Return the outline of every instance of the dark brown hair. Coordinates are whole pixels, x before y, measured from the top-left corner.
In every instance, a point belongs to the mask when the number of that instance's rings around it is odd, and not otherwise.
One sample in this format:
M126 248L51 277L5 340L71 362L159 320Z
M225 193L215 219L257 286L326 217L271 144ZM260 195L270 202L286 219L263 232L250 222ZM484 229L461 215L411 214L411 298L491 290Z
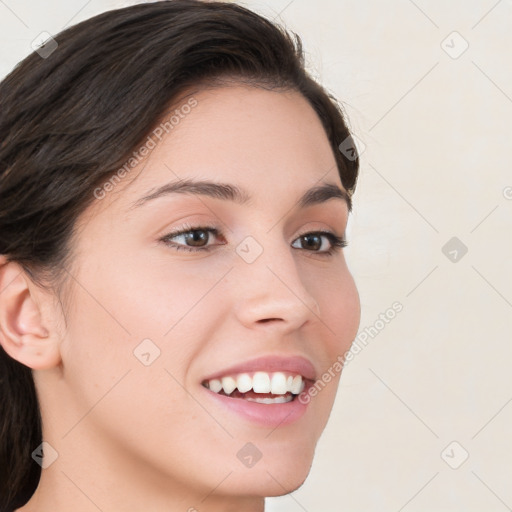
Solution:
M305 72L301 40L270 21L240 6L221 2L202 2L198 0L171 0L137 5L104 13L76 25L55 36L58 47L50 54L34 52L22 61L0 84L0 253L19 263L35 283L59 293L71 255L73 229L80 214L96 200L93 191L115 173L148 136L180 93L191 87L216 85L221 78L230 77L258 87L298 91L309 101L321 120L335 157L342 184L351 194L355 189L359 165L357 158L345 158L337 147L350 136L341 108L334 98ZM30 455L42 443L42 422L31 369L10 358L0 346L0 512L9 512L24 505L38 486L41 468Z

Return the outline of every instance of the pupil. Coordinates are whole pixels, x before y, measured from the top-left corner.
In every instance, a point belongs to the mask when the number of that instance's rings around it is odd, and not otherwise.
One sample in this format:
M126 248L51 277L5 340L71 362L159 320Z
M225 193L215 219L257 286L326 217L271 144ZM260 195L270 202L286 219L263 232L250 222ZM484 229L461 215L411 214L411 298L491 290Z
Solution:
M317 241L318 242L319 237L316 235L307 235L304 237L307 241L307 242L310 246L310 247L312 246L310 242L311 242L312 239L316 239ZM318 248L318 243L315 243L317 244L312 243L315 245L315 248Z
M196 230L191 232L188 237L188 241L196 242L200 242L206 238L204 235L206 234L205 231ZM202 244L197 244L200 245Z

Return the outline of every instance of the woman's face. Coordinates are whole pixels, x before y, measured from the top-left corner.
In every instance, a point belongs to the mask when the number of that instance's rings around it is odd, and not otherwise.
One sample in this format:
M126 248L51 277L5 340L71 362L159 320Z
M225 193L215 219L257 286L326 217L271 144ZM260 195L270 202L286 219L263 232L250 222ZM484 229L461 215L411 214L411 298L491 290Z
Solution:
M57 446L62 463L78 467L106 467L154 486L228 495L268 496L285 494L301 485L309 471L316 443L330 415L340 374L332 366L345 353L357 333L360 312L358 295L341 249L328 254L333 245L327 235L304 235L324 230L343 237L349 210L342 196L302 206L298 201L310 188L329 184L344 192L331 149L319 119L305 99L296 92L274 92L246 86L228 86L194 94L195 107L180 110L182 116L140 164L86 211L78 221L71 295L61 347L61 378L53 381L35 371L49 443ZM265 391L266 373L282 403L261 404L248 399L257 397L249 391L244 398L229 397L215 392L223 376L235 379L245 373L241 381ZM210 181L235 187L250 198L244 202L232 197L228 188L214 197L198 187L165 193L142 201L160 188L181 181ZM331 380L306 404L290 399L289 383L300 388L298 375L319 380L330 368ZM167 234L192 228L201 230L164 239ZM223 381L227 388L234 381L228 378Z

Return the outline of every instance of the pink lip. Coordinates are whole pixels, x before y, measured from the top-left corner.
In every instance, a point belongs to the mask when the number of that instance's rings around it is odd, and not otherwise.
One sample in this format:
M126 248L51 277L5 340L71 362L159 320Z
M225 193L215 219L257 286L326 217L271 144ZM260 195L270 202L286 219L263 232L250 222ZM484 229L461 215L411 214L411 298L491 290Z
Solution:
M221 406L254 423L270 428L274 428L283 427L296 421L304 415L310 402L302 403L296 395L293 401L285 403L265 404L250 401L240 398L233 398L215 393L201 386L205 393L212 398L213 401ZM307 393L309 388L313 385L313 381L305 380L306 385L303 393Z
M270 355L250 360L218 371L204 378L203 381L206 380L218 379L224 376L256 371L277 372L279 371L299 374L308 379L314 381L316 380L316 373L313 364L307 359L301 356L282 356Z

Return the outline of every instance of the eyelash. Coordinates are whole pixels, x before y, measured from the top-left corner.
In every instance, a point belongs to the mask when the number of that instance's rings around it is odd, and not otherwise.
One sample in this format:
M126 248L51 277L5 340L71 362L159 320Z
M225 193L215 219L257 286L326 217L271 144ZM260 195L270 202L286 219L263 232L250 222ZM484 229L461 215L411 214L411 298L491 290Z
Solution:
M185 225L181 230L166 234L159 240L168 246L176 250L183 250L190 252L209 251L211 246L193 248L182 244L169 243L169 240L178 236L198 231L202 231L212 233L217 237L222 236L222 233L216 228L212 226L197 226ZM331 256L345 248L348 244L344 237L340 237L329 231L317 231L307 232L299 236L298 239L307 235L321 235L326 237L331 243L331 247L326 251L309 251L306 249L301 249L327 257Z

